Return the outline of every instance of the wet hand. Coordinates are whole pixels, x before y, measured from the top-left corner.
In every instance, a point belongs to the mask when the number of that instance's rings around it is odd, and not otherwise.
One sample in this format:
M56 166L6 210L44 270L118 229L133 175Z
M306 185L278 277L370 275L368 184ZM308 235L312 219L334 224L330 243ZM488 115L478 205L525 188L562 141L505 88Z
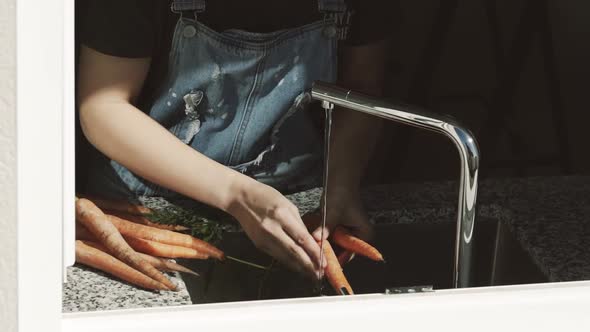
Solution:
M373 225L371 224L363 206L358 192L347 190L339 190L335 189L328 192L328 197L326 227L323 232L321 226L315 228L312 233L315 239L319 240L323 237L325 240L329 235L331 230L336 226L341 225L345 227L354 235L366 241L371 241L374 237L374 232ZM321 222L321 213L320 220Z
M257 248L273 257L291 269L314 278L321 278L324 269L320 267L320 247L306 228L302 221L297 207L293 204L279 192L273 188L249 178L245 179L240 179L240 183L236 188L232 205L229 211L239 222L246 233ZM326 266L325 259L322 266Z

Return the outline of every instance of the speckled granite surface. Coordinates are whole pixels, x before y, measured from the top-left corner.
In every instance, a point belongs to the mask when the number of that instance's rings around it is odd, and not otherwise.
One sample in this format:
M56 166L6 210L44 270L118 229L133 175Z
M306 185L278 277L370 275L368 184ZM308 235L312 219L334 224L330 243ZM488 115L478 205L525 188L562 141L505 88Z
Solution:
M481 181L478 196L478 216L492 217L507 224L523 247L550 281L590 280L590 177L573 176L569 177L546 177L515 179L498 179ZM404 184L378 186L367 189L363 197L373 223L411 223L416 219L455 223L458 187L456 182ZM81 267L73 267L68 271L69 281L64 290L64 312L191 304L186 288L176 293L157 294L140 290ZM301 214L318 208L320 189L315 189L287 196L299 207ZM168 204L164 199L141 199L148 207L159 207Z
M97 270L78 265L68 268L67 274L68 282L64 284L63 295L63 312L72 312L106 310L139 308L176 305L192 304L183 280L176 274L167 274L173 282L179 285L179 292L154 292L140 289L124 282L112 278Z
M550 281L590 280L590 176L572 176L570 177L537 177L517 179L498 179L481 181L477 201L478 215L491 215L507 225L533 260ZM365 203L375 222L411 222L416 213L450 214L454 218L448 222L454 222L458 187L455 182L438 183L391 185L371 188L367 192Z

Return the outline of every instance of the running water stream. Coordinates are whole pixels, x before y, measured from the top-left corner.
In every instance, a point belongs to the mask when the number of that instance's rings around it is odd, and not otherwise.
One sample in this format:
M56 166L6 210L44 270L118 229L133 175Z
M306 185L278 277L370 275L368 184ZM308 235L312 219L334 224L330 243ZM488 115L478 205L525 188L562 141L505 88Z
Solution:
M324 231L326 223L327 215L327 202L329 167L330 143L332 120L332 112L333 104L325 104L321 106L323 106L325 110L324 139L324 148L323 183L321 203L322 209L322 223L320 247L320 265L324 258L323 245L324 239ZM319 280L319 296L323 295L323 284L322 280Z

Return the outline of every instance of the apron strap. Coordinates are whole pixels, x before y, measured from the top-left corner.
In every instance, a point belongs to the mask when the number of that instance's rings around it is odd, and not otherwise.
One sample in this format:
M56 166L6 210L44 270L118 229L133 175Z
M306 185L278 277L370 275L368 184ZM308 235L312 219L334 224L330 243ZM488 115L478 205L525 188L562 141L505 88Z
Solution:
M171 4L171 11L175 13L180 13L184 12L189 11L196 13L200 13L205 11L206 5L205 0L173 0Z
M349 28L351 12L347 11L347 6L345 0L318 0L318 8L319 12L323 13L325 18L334 20L336 23L338 31L338 40L346 40ZM171 12L182 14L189 11L193 13L196 19L197 14L205 11L206 7L206 0L173 0L171 4Z
M173 12L178 13L185 11L195 11L199 13L205 11L206 7L206 0L173 0L171 5L171 9ZM345 12L347 8L346 4L344 0L318 0L318 10L322 13L341 13Z

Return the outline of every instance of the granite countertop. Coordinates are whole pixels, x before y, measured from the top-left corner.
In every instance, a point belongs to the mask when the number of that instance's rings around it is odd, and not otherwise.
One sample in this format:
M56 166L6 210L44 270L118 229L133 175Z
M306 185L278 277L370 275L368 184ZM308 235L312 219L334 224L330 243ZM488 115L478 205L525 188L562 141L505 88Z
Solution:
M590 176L557 176L555 177L533 177L527 178L493 179L481 181L478 192L477 203L476 228L478 217L491 216L508 226L520 244L550 282L590 280ZM365 195L365 203L374 222L388 222L409 223L416 219L416 213L426 213L434 216L449 215L456 216L456 206L458 194L458 185L454 182L437 183L390 185L370 188ZM456 219L442 218L432 218L432 220L447 220L454 223ZM424 221L429 218L419 218Z
M141 289L122 281L112 278L101 271L77 264L67 269L67 283L63 284L62 312L78 312L104 310L125 309L166 306L192 304L190 297L183 281L177 273L165 273L178 286L179 292L155 292Z
M569 177L539 177L516 179L493 179L481 181L477 200L477 216L490 216L507 224L519 242L550 281L590 280L590 176L573 176ZM415 220L438 222L455 222L458 187L457 182L434 182L432 183L384 185L368 188L364 194L364 199L372 223L411 223ZM177 274L170 275L180 286L180 291L158 293L140 290L125 283L112 279L97 271L77 265L68 269L68 283L64 285L63 300L63 311L68 312L192 304L182 280ZM321 192L319 188L287 196L304 213L317 209ZM151 208L169 204L164 200L157 198L144 198L142 202Z

